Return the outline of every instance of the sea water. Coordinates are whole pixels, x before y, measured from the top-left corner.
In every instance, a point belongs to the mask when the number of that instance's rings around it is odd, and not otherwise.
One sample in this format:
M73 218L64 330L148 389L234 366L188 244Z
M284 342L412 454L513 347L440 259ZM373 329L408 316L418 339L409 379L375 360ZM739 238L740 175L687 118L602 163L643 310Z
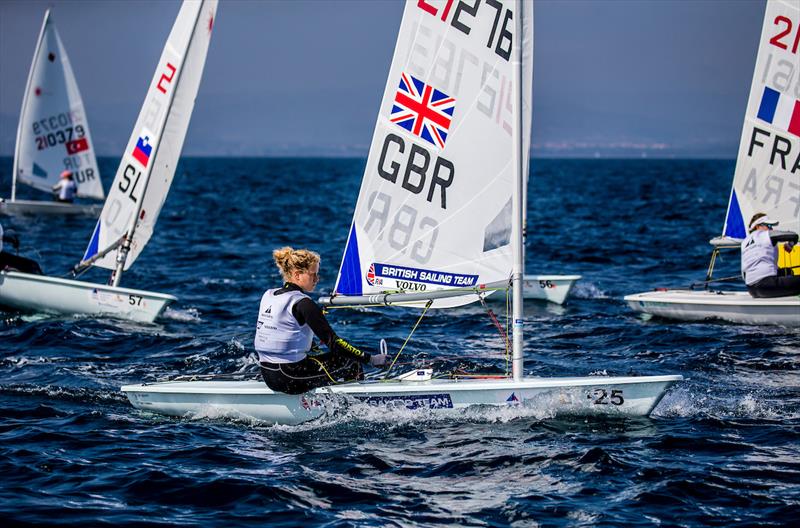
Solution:
M133 409L118 387L183 374L258 374L252 343L258 302L263 290L281 283L270 252L283 244L314 249L322 255L320 291L333 288L365 162L361 159L183 159L151 241L121 284L175 295L180 299L153 325L107 319L0 312L0 516L6 522L75 525L179 524L183 526L442 526L797 525L800 516L800 332L777 327L749 327L709 322L689 324L642 318L623 303L623 295L703 280L710 253L707 240L721 232L733 171L732 161L533 160L528 200L527 272L583 275L566 306L527 303L524 320L526 373L534 376L683 374L687 379L674 386L647 420L553 419L545 409L513 407L438 414L423 410L350 409L301 426L277 426L242 417L164 418ZM406 366L502 373L507 368L502 339L482 306L429 311L399 361ZM21 254L38 259L47 273L64 276L82 255L95 223L90 218L1 218L2 223L21 235ZM420 313L414 309L333 310L329 317L337 333L369 352L385 337L392 353L401 346ZM0 159L0 195L9 195L11 159ZM738 254L722 255L719 275L736 275ZM102 158L100 167L108 186L118 160ZM93 269L85 278L105 282L108 272ZM32 190L19 189L21 197L48 199Z

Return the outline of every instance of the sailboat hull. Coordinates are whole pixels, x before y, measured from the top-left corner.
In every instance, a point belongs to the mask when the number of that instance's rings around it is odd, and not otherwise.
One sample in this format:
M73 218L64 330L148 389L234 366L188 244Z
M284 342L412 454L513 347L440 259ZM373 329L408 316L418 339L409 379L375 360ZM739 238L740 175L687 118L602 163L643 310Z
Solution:
M28 312L66 314L102 315L142 322L152 322L163 312L166 307L177 299L171 295L139 290L17 272L3 271L0 275L0 305L10 308Z
M582 277L579 275L525 275L523 278L523 298L526 300L541 300L558 304L564 304L575 282Z
M10 201L0 199L0 215L12 216L23 215L65 215L97 217L102 209L102 204L88 204L19 200Z
M325 387L300 395L289 395L272 391L259 380L245 381L178 381L122 386L122 390L135 408L164 415L188 417L248 417L272 423L291 425L301 423L356 405L363 405L387 409L424 409L445 412L476 406L506 407L520 405L531 408L547 416L578 415L648 416L673 383L682 380L680 376L613 377L591 376L572 378L524 378L520 381L504 380L446 380L370 382L351 383Z
M685 321L696 321L715 319L739 324L758 325L780 325L790 327L800 327L800 296L765 299L751 297L748 292L717 291L666 290L628 295L624 299L633 310L661 317Z

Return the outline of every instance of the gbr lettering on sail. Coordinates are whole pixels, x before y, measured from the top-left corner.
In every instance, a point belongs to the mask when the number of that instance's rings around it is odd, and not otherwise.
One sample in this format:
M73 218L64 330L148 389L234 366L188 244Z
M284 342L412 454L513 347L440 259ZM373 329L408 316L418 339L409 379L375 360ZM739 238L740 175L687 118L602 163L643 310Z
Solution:
M421 0L415 2L416 16L402 22L411 28L400 33L414 37L399 40L372 145L362 193L368 207L357 215L357 221L374 242L385 244L419 264L427 264L436 250L442 223L474 196L468 173L480 168L469 164L467 152L480 150L479 142L488 137L501 135L510 144L513 127L512 71L509 64L513 40L513 22L512 3L493 0L436 2ZM486 173L496 173L499 169L486 166ZM480 130L479 134L468 134L472 130ZM472 129L464 123L472 121Z

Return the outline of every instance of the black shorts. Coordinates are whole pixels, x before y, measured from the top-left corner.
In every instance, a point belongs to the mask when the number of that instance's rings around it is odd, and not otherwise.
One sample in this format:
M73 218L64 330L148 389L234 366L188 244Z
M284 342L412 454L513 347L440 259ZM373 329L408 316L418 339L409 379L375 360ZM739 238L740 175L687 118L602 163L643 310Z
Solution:
M39 265L36 261L3 251L0 254L0 271L4 270L19 271L25 273L42 275L43 273Z
M290 363L272 363L260 362L262 376L267 386L274 391L290 394L301 394L318 387L326 386L341 381L345 382L363 379L363 371L360 363L350 357L340 354L328 353L311 356L307 356L301 361Z
M772 276L763 278L753 285L747 285L748 290L752 297L757 298L771 298L798 295L800 295L800 275L789 275L785 276Z

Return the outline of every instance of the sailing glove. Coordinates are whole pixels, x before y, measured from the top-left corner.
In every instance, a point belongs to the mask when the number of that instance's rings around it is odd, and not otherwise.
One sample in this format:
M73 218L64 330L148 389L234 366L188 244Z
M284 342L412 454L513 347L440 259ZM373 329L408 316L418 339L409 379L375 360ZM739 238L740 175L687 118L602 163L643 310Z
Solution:
M388 359L388 354L384 353L380 353L382 354L377 354L371 355L369 360L369 364L374 367L385 367Z

